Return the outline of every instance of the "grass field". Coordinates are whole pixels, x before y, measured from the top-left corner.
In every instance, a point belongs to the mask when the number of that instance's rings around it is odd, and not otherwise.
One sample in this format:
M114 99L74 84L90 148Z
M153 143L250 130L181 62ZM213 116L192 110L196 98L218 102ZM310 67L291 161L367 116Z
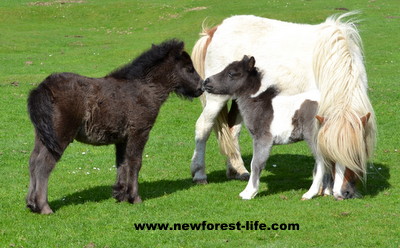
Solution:
M0 247L251 247L400 247L400 136L398 130L400 119L399 75L400 69L400 7L398 0L308 1L293 0L281 1L235 1L206 0L198 1L171 0L115 1L108 0L52 1L1 0L0 8ZM199 100L186 101L172 95L162 109L147 144L139 181L139 189L144 203L137 205L116 202L111 196L111 188L116 177L113 146L95 147L74 142L67 150L51 176L49 186L49 204L57 212L49 216L34 215L24 206L29 180L28 161L33 145L33 128L27 116L26 103L28 92L51 73L67 71L94 77L103 76L115 68L131 60L152 44L174 37L184 40L188 51L192 49L205 18L210 26L234 14L252 14L292 22L319 23L332 14L344 12L344 9L361 10L359 27L364 44L370 97L376 112L378 124L378 143L373 162L369 169L367 184L360 189L364 198L337 202L331 197L319 197L309 201L299 201L311 184L313 159L305 143L275 147L262 175L260 193L253 201L241 201L238 196L247 182L227 180L225 176L225 159L219 152L214 136L209 139L206 161L209 185L192 184L189 167L194 145L194 125L202 110ZM270 225L274 223L298 223L301 230L291 231L230 230L205 231L139 231L134 229L134 223L203 223L229 223L257 221ZM251 159L251 141L247 132L243 130L241 138L242 152L247 167Z

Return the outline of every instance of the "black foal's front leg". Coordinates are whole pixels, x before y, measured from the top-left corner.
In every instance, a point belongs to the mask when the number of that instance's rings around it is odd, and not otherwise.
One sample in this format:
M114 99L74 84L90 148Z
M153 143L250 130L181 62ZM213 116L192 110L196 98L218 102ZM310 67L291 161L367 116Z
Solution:
M130 174L128 180L128 190L127 194L128 198L128 202L133 203L138 203L142 202L141 198L138 192L138 182L139 172L141 168L142 162L142 154L138 155L137 156L137 157L132 158L132 162L130 165Z
M141 168L142 160L142 155L145 143L146 142L137 142L141 139L137 139L130 143L116 145L117 165L117 181L113 188L113 196L119 201L127 201L131 203L140 203L141 199L138 192L138 180L139 172Z

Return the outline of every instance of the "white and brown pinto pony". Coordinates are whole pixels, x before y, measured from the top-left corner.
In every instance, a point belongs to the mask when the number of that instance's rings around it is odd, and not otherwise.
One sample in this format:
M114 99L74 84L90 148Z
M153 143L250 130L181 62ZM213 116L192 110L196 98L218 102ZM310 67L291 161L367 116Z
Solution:
M254 16L234 16L226 19L219 25L210 29L204 29L202 35L193 48L192 59L196 69L204 79L218 73L233 61L239 60L245 55L254 56L263 75L259 89L251 97L257 97L273 85L281 96L289 96L315 90L320 91L320 99L315 122L316 127L313 134L316 155L322 162L322 168L328 168L327 172L334 172L335 178L333 193L336 199L345 199L355 196L347 192L349 182L353 182L354 178L365 179L368 159L372 156L375 144L376 127L374 112L367 94L367 78L363 58L361 39L354 23L341 21L352 13L336 17L329 17L325 22L315 25L290 23ZM222 153L227 154L227 177L247 180L249 175L241 157L238 138L240 133L242 118L234 101L228 113L227 103L231 96L205 93L202 98L204 109L196 124L195 140L196 146L192 159L191 170L194 182L207 183L207 177L205 171L205 154L206 142L213 127L216 131ZM303 195L303 199L309 199L318 194L318 190L312 190ZM315 173L313 184L322 185L322 176Z

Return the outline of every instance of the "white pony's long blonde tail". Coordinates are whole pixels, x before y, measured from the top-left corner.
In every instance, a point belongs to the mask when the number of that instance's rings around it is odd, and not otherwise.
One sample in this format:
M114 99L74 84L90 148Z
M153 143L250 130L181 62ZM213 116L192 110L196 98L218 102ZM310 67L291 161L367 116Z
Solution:
M230 130L228 122L228 108L226 104L217 116L213 127L217 137L221 153L228 156L232 158L237 156L239 149L233 142L233 137ZM205 63L206 53L208 46L211 41L213 35L217 28L209 29L203 26L203 30L200 34L201 36L194 46L192 52L191 57L195 68L199 75L205 80L205 69L204 67ZM205 107L206 103L206 98L204 93L200 98L203 108Z
M325 121L316 130L315 138L318 153L323 154L326 164L333 162L339 163L355 172L360 177L366 176L367 164L373 153L376 141L376 128L375 115L367 93L368 86L366 73L363 59L362 44L358 31L354 23L350 21L346 22L340 20L355 13L349 13L336 17L331 17L321 26L320 35L314 51L313 64L316 83L321 93L321 100L319 106L318 115L324 117ZM361 117L371 113L369 120L365 123L361 122Z

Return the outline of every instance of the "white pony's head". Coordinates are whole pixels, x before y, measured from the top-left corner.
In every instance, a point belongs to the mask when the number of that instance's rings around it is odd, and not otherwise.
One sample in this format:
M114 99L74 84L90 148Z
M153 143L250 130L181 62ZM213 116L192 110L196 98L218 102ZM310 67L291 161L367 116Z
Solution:
M369 157L368 147L365 139L366 137L366 128L372 113L367 113L367 114L351 122L345 119L339 125L324 117L317 115L317 137L316 137L318 153L323 155L324 162L331 168L334 183L333 186L333 194L335 198L339 200L353 198L357 197L356 186L358 181L365 178L366 170L365 165ZM336 161L339 156L340 161Z
M318 40L314 50L313 65L316 83L321 93L320 101L314 136L317 152L322 158L327 166L338 164L346 169L336 170L335 175L340 171L343 183L336 182L339 179L335 178L335 196L338 199L352 198L354 195L349 188L354 188L356 179L365 180L367 172L367 164L373 153L376 141L376 126L374 112L367 93L368 86L362 50L362 42L354 22L341 22L343 18L353 14L349 13L341 16L328 18L325 23L321 25Z

